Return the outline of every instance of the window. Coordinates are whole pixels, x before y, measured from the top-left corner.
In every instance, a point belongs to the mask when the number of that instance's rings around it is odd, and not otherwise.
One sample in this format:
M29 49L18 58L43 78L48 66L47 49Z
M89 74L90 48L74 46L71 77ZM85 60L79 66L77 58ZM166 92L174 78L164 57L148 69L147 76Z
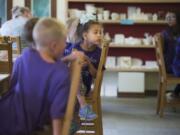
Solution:
M25 3L25 5L31 9L33 16L40 17L50 17L48 16L56 17L56 0L26 0Z
M6 7L7 9L7 4L6 0L0 0L0 27L2 23L3 24L7 19L7 11Z
M0 0L0 28L2 24L6 21L11 18L11 14L12 2L11 0Z

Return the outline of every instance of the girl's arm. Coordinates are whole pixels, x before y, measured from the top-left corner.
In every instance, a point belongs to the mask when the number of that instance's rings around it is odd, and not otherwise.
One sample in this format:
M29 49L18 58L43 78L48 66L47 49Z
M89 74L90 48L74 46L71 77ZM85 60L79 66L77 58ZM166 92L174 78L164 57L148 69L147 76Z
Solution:
M64 62L70 62L76 59L74 57L71 53L70 55L68 55L60 59Z
M93 78L97 77L96 76L97 71L93 64L91 63L88 57L86 57L87 64L89 68L89 71Z
M63 123L62 125L63 121L62 119L53 119L52 122L53 131L53 135L62 135L62 127Z
M76 59L80 57L84 57L84 53L83 53L79 51L75 51L77 50L73 51L70 55L66 56L61 59L63 62L71 62Z

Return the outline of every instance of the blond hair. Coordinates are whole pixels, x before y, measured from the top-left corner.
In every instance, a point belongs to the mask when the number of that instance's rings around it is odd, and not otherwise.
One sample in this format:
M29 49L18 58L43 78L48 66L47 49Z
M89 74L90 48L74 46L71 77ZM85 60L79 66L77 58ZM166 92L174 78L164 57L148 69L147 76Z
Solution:
M42 18L44 19L40 19L35 26L33 32L33 37L35 42L37 46L47 46L47 45L50 41L54 41L59 39L61 38L65 38L66 36L66 29L64 24L60 22L55 19L51 18Z
M72 26L75 21L79 21L79 18L75 17L71 17L73 18L68 18L66 22L67 29L68 29Z
M77 30L79 23L79 18L75 17L71 18L70 18L66 21L66 25L69 32L68 35L68 37L71 43L75 44L79 42L80 42L80 40L77 35ZM73 35L70 36L69 34L72 29L73 26L74 34L72 38L71 36Z

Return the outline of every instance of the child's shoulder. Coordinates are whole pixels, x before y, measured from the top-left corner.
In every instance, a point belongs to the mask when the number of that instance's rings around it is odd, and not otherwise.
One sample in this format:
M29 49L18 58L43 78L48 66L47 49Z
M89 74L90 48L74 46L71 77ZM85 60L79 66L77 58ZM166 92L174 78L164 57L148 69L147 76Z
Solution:
M97 51L102 51L102 47L101 49L98 45L96 48Z
M65 64L60 58L58 61L57 60L55 64L52 65L54 65L52 69L59 74L68 73L69 72L69 68L67 64Z
M55 82L53 83L58 83L66 81L68 81L70 76L70 72L68 66L64 63L60 61L58 61L56 65L53 66L53 68L51 68L51 74L52 72L51 76L52 74L51 79L51 80Z
M101 54L102 49L101 48L97 46L94 50L95 53Z
M74 44L74 48L77 49L82 49L81 46L81 42L77 42L79 43Z

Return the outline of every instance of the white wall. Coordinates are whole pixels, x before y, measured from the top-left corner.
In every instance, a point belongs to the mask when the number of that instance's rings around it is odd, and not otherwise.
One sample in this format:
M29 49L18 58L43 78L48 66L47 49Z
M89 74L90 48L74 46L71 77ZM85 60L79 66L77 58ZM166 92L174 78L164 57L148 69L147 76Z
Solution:
M57 19L59 19L65 23L67 14L67 1L65 0L57 0Z
M13 6L18 6L16 5L20 6L24 6L25 5L25 1L23 0L13 0Z

